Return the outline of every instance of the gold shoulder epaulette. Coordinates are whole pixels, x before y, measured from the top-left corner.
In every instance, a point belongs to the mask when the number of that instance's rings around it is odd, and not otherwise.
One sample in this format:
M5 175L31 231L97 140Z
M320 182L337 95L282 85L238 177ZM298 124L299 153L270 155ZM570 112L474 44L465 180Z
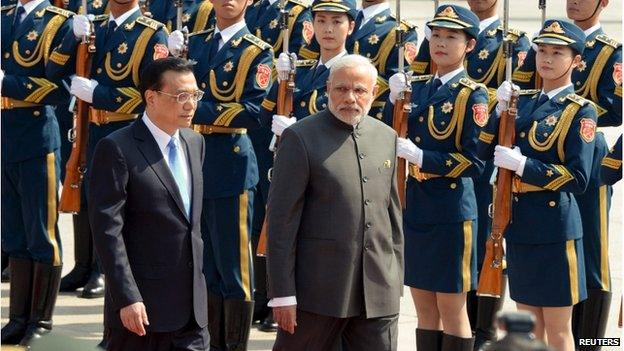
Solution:
M316 65L318 61L319 60L313 59L308 59L306 60L297 60L296 63L296 67L311 67Z
M482 86L468 78L464 77L459 80L459 83L473 90L473 91Z
M412 76L411 78L411 82L426 82L430 80L430 79L434 76L430 74L426 75L420 75Z
M139 16L136 20L136 22L150 28L154 30L157 30L165 26L164 25L164 24L150 18L143 16Z
M588 102L588 100L576 94L568 94L566 97L567 99L576 103L581 106L583 106L587 104Z
M519 37L526 36L526 32L515 28L508 28L508 33L513 36L515 37ZM504 31L504 27L499 25L498 30L503 31Z
M597 36L596 35L596 40L606 44L613 47L614 48L618 48L622 44L604 34L601 34Z
M214 28L210 28L195 32L193 32L188 34L188 37L190 37L198 35L206 34L210 33L214 31Z
M540 92L540 90L536 89L524 89L526 90L521 90L519 91L519 95L534 95Z
M7 5L0 7L0 11L7 11L12 9L16 7L18 5L14 4L10 4L12 5Z
M106 20L108 20L109 16L109 14L102 14L100 15L94 16L93 21L94 22L98 22Z
M68 18L69 17L73 16L74 14L73 12L60 8L53 6L50 6L46 7L46 10L53 13L61 15Z
M311 6L311 2L310 1L300 0L289 0L289 2L302 6L306 8L310 7Z
M264 50L271 48L272 48L272 46L253 35L248 33L243 36L244 38L245 39L250 42Z
M407 27L406 29L413 29L418 28L417 25L414 24L406 20L401 20L401 24Z

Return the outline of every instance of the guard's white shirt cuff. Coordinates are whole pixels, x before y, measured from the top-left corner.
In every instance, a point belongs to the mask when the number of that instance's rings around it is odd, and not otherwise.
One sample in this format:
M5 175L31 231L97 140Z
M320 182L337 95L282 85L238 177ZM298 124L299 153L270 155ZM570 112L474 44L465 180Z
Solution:
M281 297L273 298L267 303L268 307L281 307L297 305L296 296L290 296L286 297Z
M527 157L522 157L518 169L514 172L520 177L522 177L525 166L527 159Z

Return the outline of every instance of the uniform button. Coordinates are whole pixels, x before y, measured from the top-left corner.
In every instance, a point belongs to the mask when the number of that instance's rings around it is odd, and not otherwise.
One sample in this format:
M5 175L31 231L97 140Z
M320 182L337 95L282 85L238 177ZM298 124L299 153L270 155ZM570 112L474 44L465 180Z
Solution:
M201 85L202 89L205 89L206 87L206 83L202 82Z
M300 104L301 107L305 107L306 104L305 101L302 101Z
M418 118L419 123L420 122L423 122L424 121L424 117L422 116Z
M122 64L121 63L117 63L116 67L117 66L119 68L123 67L122 66Z
M364 202L365 205L369 205L371 202L372 201L368 199L367 198Z
M26 54L28 55L32 52L30 50L26 50L25 53Z
M482 73L482 69L480 68L478 68L477 71L478 73Z
M364 159L365 155L364 153L361 153L357 156L361 159Z
M555 201L551 201L547 204L551 207L555 207L556 206L556 202Z
M515 202L518 202L518 197L516 196L514 196L513 199Z
M365 224L366 229L367 228L368 229L372 227L372 223L368 222Z
M522 138L524 138L526 135L526 133L524 132L522 132L518 135Z
M10 57L10 53L6 52L5 54L4 52L4 58L7 59Z
M381 119L383 116L384 115L380 112L379 111L376 115L377 120L378 119Z
M451 183L450 186L451 189L456 189L457 185L456 183Z
M371 248L371 245L368 243L367 242L364 246L364 250L367 251Z
M366 176L364 176L362 179L363 182L365 183L370 179Z
M581 84L580 80L579 82L578 80L576 83L577 86L580 86Z
M97 68L96 71L97 75L98 74L102 73L102 69L101 68Z
M223 81L225 82L222 82L223 87L224 86L228 86L228 82L227 81Z
M34 112L33 110L33 115L37 117L40 116L40 111L35 110Z
M189 268L193 268L193 262L191 261L190 260L187 264Z
M322 108L326 108L327 106L324 102L322 105Z
M421 138L417 136L416 136L414 140L417 142L420 142L421 140Z
M234 147L233 150L234 153L239 153L240 151L240 145L239 147L238 145Z

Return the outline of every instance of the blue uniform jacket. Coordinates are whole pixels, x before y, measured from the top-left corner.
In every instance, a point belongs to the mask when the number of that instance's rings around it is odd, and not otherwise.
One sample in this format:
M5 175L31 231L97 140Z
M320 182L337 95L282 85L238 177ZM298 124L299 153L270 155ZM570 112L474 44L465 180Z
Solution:
M271 46L251 34L246 26L235 34L217 53L215 57L208 57L213 43L213 29L195 33L189 37L189 58L197 61L194 71L198 84L205 93L204 97L198 104L193 123L197 125L214 126L224 128L258 128L260 124L260 105L271 86L271 75L273 55ZM204 134L207 153L204 163L204 198L216 198L237 195L254 186L258 181L258 170L253 147L247 134L225 133Z
M622 124L622 80L621 76L622 54L622 44L607 36L601 28L587 37L581 64L573 71L572 80L576 94L590 100L595 103L598 116L598 126L618 126ZM535 52L532 48L528 53L523 65L516 69L513 76L514 82L524 89L532 89L536 87L536 61Z
M87 14L97 15L101 15L109 12L108 0L87 0ZM82 13L80 8L82 4L82 0L69 0L66 9L71 11L75 13Z
M610 151L604 158L601 165L601 179L604 184L613 185L622 178L622 136L621 134L616 143Z
M414 77L412 83L412 111L408 120L408 138L423 150L423 162L419 171L441 177L420 182L410 176L407 185L407 206L404 217L406 222L412 225L460 222L477 218L477 209L472 178L479 176L483 170L484 164L477 156L477 140L481 127L487 123L488 117L487 107L488 99L485 87L469 80L463 71L443 85L429 98L433 78L429 75ZM387 102L385 108L385 116L392 116L393 103Z
M584 192L588 185L590 177L595 144L596 110L589 101L576 95L571 85L534 111L540 92L536 90L521 92L518 104L518 116L516 120L516 144L527 159L520 181L541 188L545 191L529 192L515 194L512 207L512 222L517 225L511 225L505 238L509 242L527 244L539 244L552 243L581 238L583 234L578 206L572 194ZM484 159L492 158L494 147L497 143L499 118L495 115L489 122L479 136L479 156Z
M201 31L205 29L214 28L216 20L213 10L213 4L208 0L183 0L183 6L182 25L187 27L190 32L194 32ZM149 9L153 19L164 24L169 32L176 30L177 14L177 8L174 0L152 0L149 5Z
M1 125L2 137L1 135L2 162L17 162L48 154L60 146L58 125L51 105L57 105L69 99L69 93L63 86L60 80L46 75L46 68L52 64L54 56L52 49L60 44L66 33L71 33L71 21L67 20L73 13L51 6L49 1L44 1L33 10L17 27L13 28L15 13L15 4L1 7L2 59L1 67L5 74L2 84L2 97L41 105L37 106L8 109L4 106L2 112Z

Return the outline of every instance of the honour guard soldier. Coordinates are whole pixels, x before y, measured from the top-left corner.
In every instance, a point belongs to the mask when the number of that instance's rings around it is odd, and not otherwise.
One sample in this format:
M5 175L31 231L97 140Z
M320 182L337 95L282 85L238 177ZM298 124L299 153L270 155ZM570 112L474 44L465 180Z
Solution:
M39 338L52 330L52 316L59 288L62 267L61 244L57 224L57 196L60 172L59 137L59 128L51 105L57 105L69 99L69 95L59 79L51 79L46 74L46 67L57 59L51 49L60 44L65 34L71 31L71 12L52 6L48 0L21 0L15 4L1 7L2 61L0 73L0 90L2 95L1 142L2 202L1 207L2 247L10 256L11 281L10 294L9 321L2 329L2 344L19 344L26 346L34 339Z
M194 129L204 135L207 152L204 163L204 200L202 218L202 233L204 241L204 268L208 289L208 310L211 347L217 350L246 350L254 307L252 258L251 253L251 227L253 215L254 189L258 181L258 168L255 154L247 130L260 127L260 105L270 88L273 56L271 45L259 39L250 32L245 21L245 11L252 0L241 0L227 1L232 6L224 6L225 0L213 0L216 22L216 28L190 34L188 42L188 58L197 61L194 72L199 85L205 92L203 99L199 101L194 120ZM178 30L169 37L169 49L175 54L182 50L184 43Z
M74 248L74 258L75 264L73 269L65 276L61 279L60 292L72 292L79 288L85 287L78 297L92 298L101 297L103 293L103 288L101 276L95 258L88 219L85 212L80 212L73 216ZM67 101L63 104L56 107L56 114L60 128L61 148L61 179L65 178L65 165L69 158L72 148L72 144L69 140L68 134L73 126L73 112L69 111L69 104ZM88 0L87 3L88 8L86 13L97 16L109 12L108 4L108 0ZM70 0L66 8L75 13L82 13L81 4L81 0Z
M601 170L601 179L604 184L613 185L617 182L622 179L622 136L621 134L614 146L607 155L602 161Z
M388 80L393 74L398 72L398 49L396 45L396 24L397 20L391 13L388 0L377 0L373 1L362 1L362 7L357 16L353 33L347 38L346 48L349 53L362 55L370 59L376 67L379 74L377 84L379 90L369 114L378 119L382 119L383 108L389 93ZM408 66L414 61L418 50L416 27L405 21L401 21L405 61Z
M134 121L143 109L142 99L137 89L141 70L155 59L167 56L166 33L163 25L140 14L137 0L122 4L112 1L109 4L110 13L96 16L93 21L96 39L96 51L92 60L91 79L74 76L71 81L71 94L91 104L90 111L89 140L86 161L90 162L92 153L98 141L110 133L127 125ZM52 76L65 77L73 73L75 68L75 54L77 45L82 37L90 32L91 24L86 15L79 15L74 18L72 31L66 35L61 46L54 50L56 59L47 70ZM89 298L104 296L104 279L95 263L81 296ZM81 241L81 246L92 248L92 243L90 237L88 220L86 220L86 199L83 195L81 203L80 220L77 226L79 235L90 239ZM65 287L69 290L77 285L69 285L77 280L68 282ZM87 251L84 256L94 257L93 251Z
M477 206L474 191L473 179L482 173L484 165L477 157L477 140L480 130L488 121L488 96L486 87L469 79L463 64L466 55L474 50L479 31L479 18L463 6L443 5L437 9L434 19L426 23L432 32L428 48L437 67L435 76L429 75L412 77L412 110L409 116L407 138L399 138L397 154L408 161L410 177L407 182L406 207L404 215L405 251L405 284L410 286L418 317L418 328L415 333L418 350L447 350L472 351L474 342L466 309L466 293L476 288L476 250ZM384 112L391 116L395 101L406 85L406 76L400 72L390 78L390 96Z
M183 9L181 22L183 26L187 27L189 32L195 32L214 27L215 21L212 2L208 0L182 0ZM177 17L177 12L176 1L172 0L152 0L149 4L149 10L153 19L165 24L168 32L179 28L175 28Z
M571 351L575 349L570 323L573 306L587 297L582 236L581 214L574 194L583 193L590 182L596 135L596 110L591 102L575 94L572 82L572 71L581 63L586 37L580 28L569 22L548 19L533 42L538 45L536 58L538 72L543 80L543 90L520 91L515 124L515 148L497 145L498 111L479 136L479 156L486 160L494 155L494 165L514 172L512 219L505 236L506 246L507 271L511 298L516 302L518 309L532 312L537 318L534 334L543 340L546 334L549 345L558 350ZM499 104L507 104L514 89L509 82L504 82L496 93Z

